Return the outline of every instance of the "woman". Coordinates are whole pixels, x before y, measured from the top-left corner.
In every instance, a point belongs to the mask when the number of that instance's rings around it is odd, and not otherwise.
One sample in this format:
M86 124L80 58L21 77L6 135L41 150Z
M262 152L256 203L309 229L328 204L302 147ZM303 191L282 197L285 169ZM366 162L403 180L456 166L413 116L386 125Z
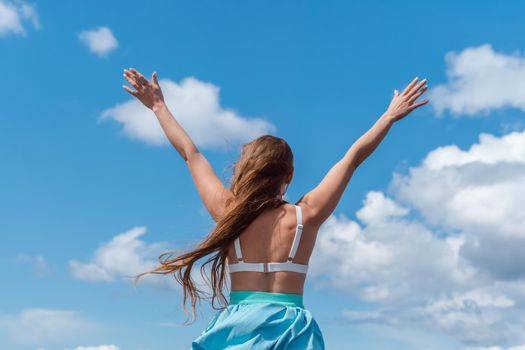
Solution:
M400 93L396 90L388 108L372 127L351 146L342 159L335 164L318 185L292 205L282 198L294 174L292 151L284 139L267 134L243 145L239 161L234 163L233 178L227 190L206 160L166 106L156 73L149 80L133 68L124 71L124 76L135 90L123 85L126 90L154 112L170 142L184 159L205 205L216 224L211 233L192 251L169 258L159 258L161 265L155 269L138 275L136 279L147 273L173 274L183 288L183 305L186 313L186 300L190 298L193 317L197 300L204 298L204 292L197 287L192 278L192 269L198 260L208 257L201 267L202 274L206 265L211 265L209 282L212 290L212 307L218 297L222 306L200 336L192 342L192 349L324 349L324 340L319 326L303 303L303 289L310 256L314 246L318 229L334 210L356 168L375 150L393 124L429 101L415 102L427 89L425 80L419 81L417 77ZM225 270L229 270L231 286L228 301L222 292L226 283Z

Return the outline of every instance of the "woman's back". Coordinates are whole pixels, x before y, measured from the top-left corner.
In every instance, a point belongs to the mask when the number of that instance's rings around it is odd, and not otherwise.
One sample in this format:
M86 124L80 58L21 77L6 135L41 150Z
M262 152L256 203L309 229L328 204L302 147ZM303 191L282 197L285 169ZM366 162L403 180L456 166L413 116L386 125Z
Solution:
M212 349L249 349L258 350L281 349L324 350L324 344L322 331L311 313L303 304L303 288L306 275L306 268L313 249L318 228L310 225L310 210L303 210L303 206L285 203L274 209L267 209L257 216L239 236L240 247L232 244L228 251L228 260L231 271L231 290L227 307L215 315L206 328L192 343L192 350ZM303 272L287 271L267 271L275 269L292 269ZM238 265L237 256L242 257L242 263ZM238 271L238 270L252 269L257 271Z
M264 211L239 235L243 261L248 263L267 262L286 262L295 237L298 220L295 204L285 203L277 208ZM266 292L303 294L304 285L306 274L288 271L264 272L242 271L231 274L231 291L243 290L266 291ZM295 256L293 260L294 263L307 265L313 250L319 226L313 224L310 219L311 214L308 206L298 203L303 225L302 231ZM228 262L232 264L238 262L235 250L234 243L230 245L228 253Z

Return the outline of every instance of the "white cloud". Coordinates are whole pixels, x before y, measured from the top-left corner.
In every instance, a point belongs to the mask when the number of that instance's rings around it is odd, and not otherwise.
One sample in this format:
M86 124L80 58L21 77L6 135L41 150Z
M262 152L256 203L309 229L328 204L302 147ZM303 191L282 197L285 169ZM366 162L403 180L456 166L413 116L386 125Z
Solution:
M26 33L25 22L31 22L35 28L39 28L39 21L37 12L34 6L33 6L21 1L14 2L8 1L0 1L0 37L12 34L24 35Z
M408 203L420 212L428 223L441 226L448 230L462 231L465 236L465 243L461 249L462 255L478 267L500 279L513 279L525 275L525 271L521 268L525 263L525 258L520 249L525 243L525 211L519 210L525 197L525 131L512 133L499 137L481 133L478 143L464 151L453 145L441 147L430 152L419 167L411 168L408 175L395 174L391 187L400 201Z
M525 111L525 57L518 52L511 54L495 52L490 44L467 48L460 52L449 52L446 56L448 83L437 86L430 90L429 94L431 102L439 115L447 109L454 115L480 116L491 110L507 107L517 108Z
M152 269L157 266L155 259L166 245L166 243L147 243L139 239L146 231L146 227L145 226L135 227L126 232L118 234L109 241L98 248L89 262L83 263L73 259L69 263L71 271L76 278L91 282L112 281L126 277L131 277L139 273ZM151 281L151 277L146 277L143 279Z
M158 258L160 254L172 250L167 248L168 244L165 242L148 243L138 238L146 233L146 227L142 226L138 226L133 228L126 232L118 234L109 241L101 245L94 253L90 261L84 263L77 260L70 260L69 263L70 270L74 277L80 280L91 282L112 282L127 279L132 283L132 277L140 273L151 270L159 265ZM143 276L139 282L146 283L158 287L176 290L182 289L172 276L168 275L150 275ZM211 290L208 285L200 273L200 265L196 264L192 271L193 282L205 293L209 294Z
M58 310L38 308L24 309L18 315L0 315L0 330L9 334L14 341L27 344L37 344L74 339L79 335L97 327L92 323L82 319L76 312L69 310Z
M160 80L166 102L176 119L185 129L199 147L213 147L217 146L226 147L232 143L248 141L263 134L275 131L276 127L262 118L247 118L240 115L235 111L221 106L219 100L219 88L213 84L200 81L192 77L184 78L180 83L165 79ZM139 140L152 145L170 145L154 114L137 100L133 99L103 111L98 121L108 118L115 120L122 125L124 134L132 139Z
M475 289L467 292L459 293L453 293L453 295L429 302L424 306L422 314L426 317L425 322L431 326L435 327L453 335L465 342L484 343L503 342L513 337L512 325L507 318L507 313L515 305L515 301L502 294L497 294L479 289Z
M404 300L399 303L389 305L370 310L360 310L344 309L343 315L348 323L355 325L368 324L374 324L396 330L405 328L426 330L438 334L446 334L466 344L483 344L506 343L509 339L522 338L522 326L514 323L520 319L513 310L516 302L506 296L482 289L474 289L466 292L454 292L450 295L435 299L430 298L425 302L417 303ZM418 291L412 291L421 295Z
M101 345L97 346L86 346L88 347L80 346L75 348L74 350L119 350L119 347L118 347L114 345Z
M442 291L443 286L452 286L459 288L470 286L477 278L476 270L459 256L459 247L462 243L462 236L437 239L432 231L419 222L407 218L408 211L380 192L373 191L368 193L363 206L357 213L358 218L367 220L365 226L348 219L343 214L339 218L332 216L322 225L311 261L311 273L315 276L326 276L332 285L351 293L355 293L364 300L375 302L398 302L405 299L419 297L413 293L416 289L425 296L434 295Z
M95 29L89 30L85 30L79 33L78 38L88 47L91 52L100 57L105 57L111 52L115 50L118 46L118 42L112 32L110 28L102 26Z
M390 199L385 197L381 192L372 191L367 194L363 207L355 215L363 222L367 224L375 224L387 222L390 218L406 216L409 212L408 208L400 206L397 203Z
M525 131L511 133L498 137L487 134L480 134L479 142L464 151L453 144L432 150L419 165L408 169L407 174L394 174L388 190L391 196L375 191L369 192L356 216L362 223L347 219L344 215L331 217L321 226L314 252L311 259L311 272L320 284L327 283L376 308L365 311L347 309L344 314L349 322L359 324L367 323L391 327L407 326L422 327L447 334L468 345L490 346L525 342L525 310L523 306L525 301L525 259L522 251L525 244L525 211L521 210L525 193Z

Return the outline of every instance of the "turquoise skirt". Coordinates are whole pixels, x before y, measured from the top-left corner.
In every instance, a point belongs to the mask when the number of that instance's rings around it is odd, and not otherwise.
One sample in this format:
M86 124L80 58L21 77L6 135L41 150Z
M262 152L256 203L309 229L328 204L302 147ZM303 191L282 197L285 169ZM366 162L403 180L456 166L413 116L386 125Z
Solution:
M324 342L321 330L309 310L304 308L302 295L298 294L263 292L257 291L231 291L230 300L226 308L216 313L206 328L199 337L192 342L192 350L214 350L218 349L237 350L249 349L258 350L279 350L284 349L291 350L295 349L306 350L324 350Z

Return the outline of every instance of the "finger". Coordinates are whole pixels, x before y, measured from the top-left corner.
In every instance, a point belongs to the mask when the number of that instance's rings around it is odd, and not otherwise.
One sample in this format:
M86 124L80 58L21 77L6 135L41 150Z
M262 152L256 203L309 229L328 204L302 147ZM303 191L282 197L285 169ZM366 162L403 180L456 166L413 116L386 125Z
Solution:
M419 107L428 103L429 101L429 99L427 99L422 101L421 101L410 106L410 110L413 110Z
M129 93L134 96L137 96L138 94L138 92L131 89L127 86L126 85L122 85L122 86L124 89L125 90Z
M138 77L132 72L130 70L124 69L124 76L127 77L128 77L136 81L138 80Z
M407 96L411 96L415 93L419 91L419 89L425 85L427 81L427 79L424 79L421 81L412 88L410 90L407 94Z
M127 73L128 74L123 74L123 77L129 82L137 83L137 81L136 81L134 76L130 75Z
M149 84L148 79L144 78L145 77L136 70L137 69L130 68L130 72L137 83L138 83L145 86Z
M138 89L142 86L140 84L136 82L134 78L129 77L125 75L125 79L130 83L128 84L132 85L135 89L140 90Z
M139 72L135 69L130 67L130 68L124 70L126 71L137 79L139 78Z
M407 95L408 91L410 91L411 88L417 83L418 79L418 77L415 77L407 86L404 90L401 95L403 96Z
M152 80L156 85L160 84L158 82L158 77L156 72L153 72L152 76Z
M142 83L140 80L139 76L130 68L128 69L124 69L125 76L128 77L137 83L137 84L141 85Z
M394 91L394 97L397 97L399 94L398 90L396 88Z
M133 82L138 82L137 79L137 78L133 73L128 70L124 70L124 74L123 75L125 79L129 81L130 80L135 81Z
M130 68L130 71L136 76L138 81L144 84L147 84L148 82L148 80L138 71L134 68Z
M413 103L415 101L426 91L427 91L428 87L426 86L423 87L423 88L418 91L418 92L411 96L408 100L409 103Z

